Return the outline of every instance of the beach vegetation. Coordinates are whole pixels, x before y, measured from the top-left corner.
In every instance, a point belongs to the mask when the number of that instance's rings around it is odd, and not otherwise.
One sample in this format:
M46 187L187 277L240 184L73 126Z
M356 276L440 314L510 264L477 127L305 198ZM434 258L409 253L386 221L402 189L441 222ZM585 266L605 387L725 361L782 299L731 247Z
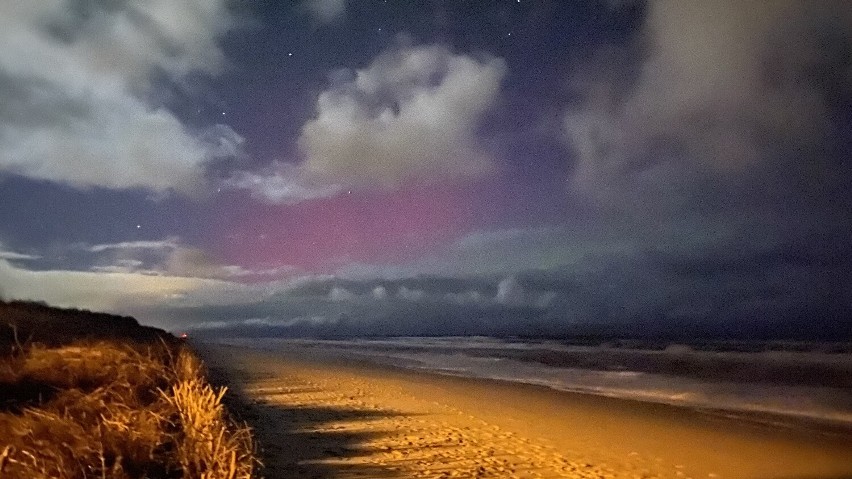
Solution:
M5 346L0 357L0 477L9 479L158 478L215 479L248 479L254 476L257 463L251 430L234 421L221 402L226 389L209 385L203 364L187 345L166 340L143 342L108 339L86 339L51 345L26 340L19 331L12 331L13 342ZM45 316L50 312L37 307Z

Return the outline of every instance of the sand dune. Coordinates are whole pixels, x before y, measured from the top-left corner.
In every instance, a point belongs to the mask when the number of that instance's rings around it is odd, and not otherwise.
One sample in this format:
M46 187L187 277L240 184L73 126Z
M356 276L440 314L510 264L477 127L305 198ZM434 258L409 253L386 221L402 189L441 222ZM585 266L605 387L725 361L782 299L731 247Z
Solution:
M246 413L262 446L267 478L336 478L365 477L467 478L484 477L517 478L789 478L804 479L852 477L852 443L847 435L795 428L783 429L671 407L565 393L531 386L429 375L361 365L320 363L278 354L217 346L204 352L213 368L221 368L248 404Z

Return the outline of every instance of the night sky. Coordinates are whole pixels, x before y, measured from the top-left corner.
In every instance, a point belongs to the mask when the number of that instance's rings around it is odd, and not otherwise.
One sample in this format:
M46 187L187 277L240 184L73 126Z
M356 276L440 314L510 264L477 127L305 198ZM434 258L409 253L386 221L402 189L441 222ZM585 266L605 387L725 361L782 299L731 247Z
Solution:
M561 334L595 330L625 334L852 339L852 4L845 1L763 1L333 0L278 1L170 0L138 1L58 0L0 3L0 297L135 315L142 323L228 334Z

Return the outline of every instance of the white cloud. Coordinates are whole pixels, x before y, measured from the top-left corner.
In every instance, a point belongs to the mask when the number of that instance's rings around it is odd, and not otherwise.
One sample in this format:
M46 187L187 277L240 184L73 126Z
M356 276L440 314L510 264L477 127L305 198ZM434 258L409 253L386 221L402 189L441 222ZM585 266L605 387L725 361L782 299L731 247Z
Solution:
M527 303L527 292L514 277L507 277L500 281L495 299L497 302L506 305L518 306Z
M6 251L0 250L0 259L9 260L36 260L41 259L41 256L35 255L24 254L11 251Z
M339 81L318 97L316 117L304 125L298 143L306 158L302 166L305 175L344 185L394 187L406 181L478 176L494 170L493 160L477 143L474 132L482 116L495 102L506 68L504 60L493 58L480 59L453 53L444 46L434 45L414 47L401 46L381 54L367 68L353 72L350 78Z
M558 297L558 293L551 291L543 291L535 289L526 288L513 276L505 278L499 282L496 295L494 299L497 303L508 306L518 306L540 308L548 308Z
M313 18L318 21L325 24L337 22L343 19L346 13L346 0L305 0L302 5Z
M112 250L133 250L140 249L171 250L179 247L177 238L172 237L162 240L146 240L99 244L85 247L86 251L97 253Z
M820 142L830 123L823 89L834 82L846 83L847 92L852 85L848 64L838 68L833 49L848 41L852 30L852 15L844 3L784 1L767 2L651 0L639 40L648 50L640 54L635 43L624 49L602 49L595 72L577 72L571 83L584 97L583 103L565 114L564 130L579 159L572 181L582 190L597 194L619 186L622 181L669 182L677 178L688 179L690 171L697 175L737 173L791 151L801 154ZM630 65L630 59L640 59L638 75L612 65ZM627 84L624 78L636 78L635 84Z
M228 188L249 190L253 197L274 204L293 204L309 200L333 196L339 193L342 189L341 185L331 184L325 184L305 177L302 171L296 166L284 163L275 163L272 167L258 173L246 171L237 171L229 178L224 181L223 185Z
M233 23L222 0L193 0L185 1L153 0L145 2L112 2L109 9L102 3L61 1L41 2L1 2L0 7L0 126L0 170L34 178L64 183L75 187L146 188L160 192L171 190L194 191L202 180L204 162L225 152L227 145L238 145L243 139L224 124L207 132L190 132L172 112L149 101L153 96L152 76L161 72L179 83L191 72L216 73L222 68L225 58L215 42Z
M375 187L394 188L407 181L429 182L438 179L452 180L490 174L495 168L492 157L481 148L475 137L475 130L481 118L497 99L500 83L506 71L505 61L495 58L480 59L453 53L444 46L398 46L379 55L367 68L353 72L339 71L331 88L318 96L316 117L304 124L298 143L305 160L300 163L276 162L259 172L237 171L223 182L223 187L250 191L253 197L275 204L290 204L338 195L345 190Z
M389 295L387 289L383 286L376 286L372 291L372 297L378 300L382 300L387 299Z
M358 296L342 287L335 287L329 292L328 296L329 300L337 302L342 301L346 301L354 299Z

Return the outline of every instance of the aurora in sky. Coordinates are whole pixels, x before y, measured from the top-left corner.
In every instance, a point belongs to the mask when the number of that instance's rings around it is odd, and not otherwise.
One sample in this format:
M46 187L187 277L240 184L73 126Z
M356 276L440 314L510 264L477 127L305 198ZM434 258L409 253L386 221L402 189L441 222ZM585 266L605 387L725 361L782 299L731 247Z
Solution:
M628 1L377 1L227 2L223 0L67 1L4 2L0 13L0 297L135 315L142 323L236 335L260 329L282 334L560 334L591 330L635 334L851 338L852 326L852 9L848 2Z

